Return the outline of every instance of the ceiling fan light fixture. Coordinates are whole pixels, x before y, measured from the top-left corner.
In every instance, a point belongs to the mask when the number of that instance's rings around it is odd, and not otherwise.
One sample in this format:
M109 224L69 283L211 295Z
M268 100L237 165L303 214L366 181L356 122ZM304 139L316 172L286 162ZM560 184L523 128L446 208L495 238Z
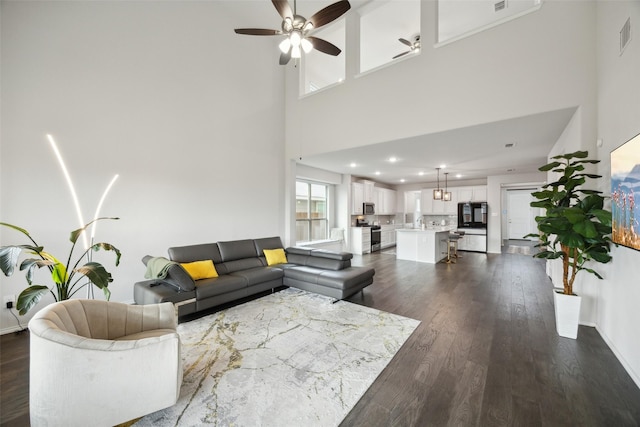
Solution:
M291 48L291 42L287 36L279 45L279 49L284 53L288 53L290 48Z
M293 25L292 18L290 17L286 17L283 22L282 25L283 30L288 33L289 32L293 30Z
M311 21L307 21L304 25L302 29L305 32L311 31L314 27L312 22Z
M313 48L313 43L308 40L304 38L302 40L301 38L300 44L305 53L310 53Z
M294 48L297 47L299 48L301 43L302 38L299 31L293 31L290 36L290 40L291 44Z
M297 46L296 46L292 44L291 57L292 58L297 59L301 58L301 50L299 45Z

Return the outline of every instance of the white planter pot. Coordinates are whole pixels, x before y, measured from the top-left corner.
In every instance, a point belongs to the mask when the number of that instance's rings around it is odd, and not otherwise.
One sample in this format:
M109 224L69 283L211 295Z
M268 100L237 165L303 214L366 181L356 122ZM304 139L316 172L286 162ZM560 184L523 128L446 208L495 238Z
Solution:
M557 332L560 336L575 339L577 338L579 318L580 313L581 297L576 295L565 295L554 290L554 301L556 324Z

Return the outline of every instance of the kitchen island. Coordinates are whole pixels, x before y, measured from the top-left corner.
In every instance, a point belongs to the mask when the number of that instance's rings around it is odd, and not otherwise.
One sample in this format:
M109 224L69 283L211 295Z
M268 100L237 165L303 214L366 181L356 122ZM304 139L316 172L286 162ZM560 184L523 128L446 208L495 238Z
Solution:
M447 256L448 238L450 231L457 228L453 226L443 226L439 227L428 228L424 230L420 229L400 229L396 230L396 258L398 259L415 261L436 264Z

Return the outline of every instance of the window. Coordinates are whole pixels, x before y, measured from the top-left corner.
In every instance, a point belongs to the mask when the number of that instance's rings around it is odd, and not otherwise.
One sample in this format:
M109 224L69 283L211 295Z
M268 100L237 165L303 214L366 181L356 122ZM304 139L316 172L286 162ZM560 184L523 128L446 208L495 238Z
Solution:
M345 45L346 24L344 19L341 19L314 32L313 36L323 39L333 44L343 51L337 56L333 56L314 50L304 55L300 69L301 80L300 95L308 94L331 85L344 81L345 77L346 58Z
M409 58L419 53L421 24L420 0L386 1L377 0L368 3L359 9L360 17L360 65L359 72L363 73L394 61L400 58ZM411 46L399 41L400 38L410 42Z
M328 239L328 185L320 183L315 183L303 181L296 181L296 243L320 240Z

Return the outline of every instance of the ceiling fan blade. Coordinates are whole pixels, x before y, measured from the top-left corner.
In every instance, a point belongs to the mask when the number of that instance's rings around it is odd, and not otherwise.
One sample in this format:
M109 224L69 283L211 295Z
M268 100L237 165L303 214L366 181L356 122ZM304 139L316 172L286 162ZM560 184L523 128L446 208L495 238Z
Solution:
M313 24L313 28L316 29L333 21L341 16L349 10L351 6L347 0L342 0L330 5L319 11L310 18L309 18L307 22L311 22Z
M397 55L392 58L393 59L395 59L401 57L410 53L412 51L406 51L408 52L404 52Z
M253 28L245 28L241 29L234 29L235 33L239 34L250 35L266 36L281 35L283 31L277 30L265 29Z
M291 54L292 50L290 47L287 53L281 53L279 61L280 66L281 65L287 65L291 58Z
M275 7L282 18L284 19L288 17L293 17L293 12L287 0L272 0L272 2Z
M410 47L414 44L409 41L403 38L399 38L398 40L402 43Z
M306 37L313 45L314 49L319 51L330 55L335 56L340 55L341 51L338 47L327 41L313 36L308 36L310 37Z

